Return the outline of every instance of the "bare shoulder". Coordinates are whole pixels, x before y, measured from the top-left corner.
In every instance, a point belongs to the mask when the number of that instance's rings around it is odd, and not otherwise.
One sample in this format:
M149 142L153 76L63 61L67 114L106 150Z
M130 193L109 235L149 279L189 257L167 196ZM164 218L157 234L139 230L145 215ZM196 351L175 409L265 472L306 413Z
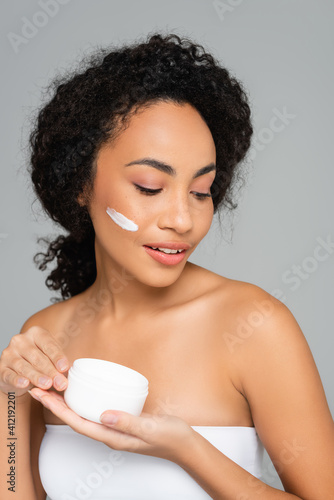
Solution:
M305 337L295 317L287 306L262 288L252 283L225 278L220 279L217 274L217 285L213 292L217 298L217 313L221 326L220 333L227 351L240 366L240 371L243 367L246 376L249 367L267 355L268 351L281 351L281 356L285 356L285 352L295 348L295 353L306 357L309 362L312 356Z
M227 311L231 311L229 315L232 318L241 317L245 315L248 317L251 312L254 316L262 311L276 309L287 309L285 305L263 289L255 284L249 282L237 280L225 277L196 265L192 264L193 278L198 283L202 283L201 289L201 293L205 294L209 294L216 298L219 306L216 310L226 317Z
M31 327L36 326L46 329L52 333L56 333L64 329L64 325L69 322L73 315L75 308L80 301L80 297L79 295L69 299L52 304L32 314L24 323L21 329L21 333L23 333Z
M278 342L279 338L285 343L287 335L305 339L297 322L288 307L269 293L257 285L249 282L232 279L217 274L199 266L193 266L192 280L197 283L195 300L201 300L205 303L205 307L215 319L217 326L215 333L221 337L227 353L244 357L249 356L249 350L254 349L261 357L261 348L265 349L266 342L275 342L274 336Z
M240 389L242 378L249 379L249 370L258 364L264 358L268 359L268 352L274 352L279 353L282 359L294 350L295 356L300 356L310 363L313 358L305 337L296 319L288 307L256 284L227 278L201 268L197 272L202 274L209 285L205 294L206 299L211 296L212 300L206 302L206 307L211 308L210 313L214 315L217 326L215 334L220 336L225 354L225 362L229 359L233 361L232 365L236 368L236 383Z
M301 498L326 498L333 491L334 483L332 472L334 464L334 425L317 367L306 339L295 317L287 306L256 285L230 280L218 292L222 297L221 321L223 342L233 370L233 381L248 402L254 424L258 434L276 468L286 491L296 494ZM310 463L314 464L310 473Z
M267 349L278 348L289 350L289 345L294 344L295 348L309 352L306 339L295 317L286 305L257 285L243 281L230 280L227 286L225 295L228 306L230 330L234 334L225 336L226 343L231 353L238 353L242 359L242 363L256 355L260 358L266 353Z

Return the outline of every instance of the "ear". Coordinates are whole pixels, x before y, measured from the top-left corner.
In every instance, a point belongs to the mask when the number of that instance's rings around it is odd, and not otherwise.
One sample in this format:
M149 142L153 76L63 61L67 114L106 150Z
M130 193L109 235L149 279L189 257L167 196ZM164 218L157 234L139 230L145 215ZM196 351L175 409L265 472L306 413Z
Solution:
M84 186L80 194L78 195L77 200L78 204L82 207L90 205L89 204L89 194L88 187L86 186Z
M78 197L77 196L77 201L80 206L82 207L86 205L86 201L85 197L83 193L80 193Z

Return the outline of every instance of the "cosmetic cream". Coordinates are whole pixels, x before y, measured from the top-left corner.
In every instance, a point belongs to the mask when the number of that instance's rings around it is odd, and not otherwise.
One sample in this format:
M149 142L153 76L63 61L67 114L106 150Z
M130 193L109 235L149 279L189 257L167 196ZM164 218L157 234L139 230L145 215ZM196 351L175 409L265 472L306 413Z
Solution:
M109 207L108 206L106 211L109 216L110 216L112 220L122 228L129 231L137 231L138 229L138 225L126 217L124 215Z
M121 410L137 416L141 414L146 399L148 394L148 381L142 374L128 367L109 361L92 358L79 358L74 361L68 372L68 386L64 393L64 399L67 405L75 412L79 415L89 420L100 423L99 417L105 410Z

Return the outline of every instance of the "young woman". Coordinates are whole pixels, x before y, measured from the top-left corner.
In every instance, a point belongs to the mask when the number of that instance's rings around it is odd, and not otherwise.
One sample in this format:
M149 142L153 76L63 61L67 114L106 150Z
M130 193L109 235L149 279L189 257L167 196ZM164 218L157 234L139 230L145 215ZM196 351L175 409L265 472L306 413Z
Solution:
M1 443L8 442L7 411L10 392L15 394L15 434L17 446L15 470L9 469L6 445L0 449L1 470L9 472L9 480L0 482L1 499L32 500L66 500L78 498L144 500L186 499L267 500L282 499L324 500L334 495L334 426L314 359L296 320L286 306L256 285L225 278L189 262L189 257L209 230L214 213L221 207L235 208L232 195L252 134L249 108L243 87L201 47L175 35L163 36L155 34L144 43L130 45L95 57L85 69L58 83L53 97L41 110L31 138L31 175L35 190L46 212L69 233L50 243L47 252L35 256L42 270L53 260L56 264L45 283L51 289L60 291L63 299L31 316L0 356ZM102 424L83 419L66 406L63 397L67 371L75 359L85 357L109 360L137 370L149 380L149 394L140 417L111 409L103 413ZM265 446L283 483L285 491L275 489L261 481L261 457Z

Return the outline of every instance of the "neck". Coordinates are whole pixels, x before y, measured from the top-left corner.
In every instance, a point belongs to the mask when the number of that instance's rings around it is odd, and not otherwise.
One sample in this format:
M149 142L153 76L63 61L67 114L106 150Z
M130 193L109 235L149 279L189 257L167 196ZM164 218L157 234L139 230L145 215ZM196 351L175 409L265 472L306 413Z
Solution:
M121 321L145 316L156 313L165 309L185 298L187 290L189 294L189 287L185 286L186 277L190 269L193 264L187 262L179 277L169 285L165 286L151 286L141 282L133 276L128 273L125 269L108 256L100 252L97 247L95 251L96 259L97 276L94 283L86 292L88 303L95 304L95 308L101 317L106 318L111 318L116 321Z

